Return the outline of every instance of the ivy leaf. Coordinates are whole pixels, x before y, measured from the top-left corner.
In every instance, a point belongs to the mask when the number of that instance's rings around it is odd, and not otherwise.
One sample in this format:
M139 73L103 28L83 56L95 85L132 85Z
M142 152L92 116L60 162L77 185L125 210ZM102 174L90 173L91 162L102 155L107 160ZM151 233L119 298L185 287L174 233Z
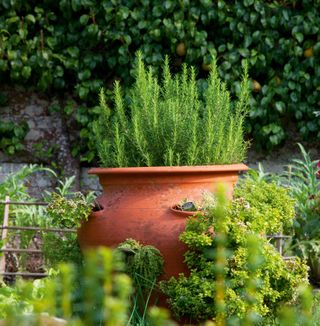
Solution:
M74 58L78 58L79 56L79 54L80 52L78 47L68 47L67 50L68 54L72 57Z
M24 66L21 72L22 77L27 80L31 76L31 72L32 70L30 66Z
M300 44L304 39L304 35L301 33L295 33L294 36L297 40Z
M85 25L88 23L90 17L88 16L90 15L85 15L87 14L80 16L80 20L79 18L80 24Z
M285 112L285 103L281 101L277 102L276 101L275 106L277 111L282 114Z
M34 16L35 15L29 14L25 16L25 20L30 22L34 24L35 24L36 20Z
M79 72L78 74L78 78L82 81L90 78L91 76L91 71L87 69L84 70Z

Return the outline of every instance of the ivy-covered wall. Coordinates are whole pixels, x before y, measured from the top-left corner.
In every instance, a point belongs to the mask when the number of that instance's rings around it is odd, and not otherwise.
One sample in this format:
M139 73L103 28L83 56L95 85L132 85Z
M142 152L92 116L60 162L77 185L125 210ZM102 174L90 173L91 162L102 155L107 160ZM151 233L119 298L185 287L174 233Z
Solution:
M0 83L17 83L35 87L51 95L57 92L62 96L67 92L72 93L79 106L69 102L53 109L58 110L67 118L77 123L71 126L79 129L81 141L77 140L73 145L73 155L82 155L82 159L91 161L94 157L90 128L90 123L98 114L97 93L102 86L110 88L115 79L120 79L125 85L131 81L132 65L135 52L140 48L147 63L157 67L161 64L165 54L170 54L173 70L178 71L183 61L198 67L199 87L205 87L203 79L209 71L212 54L217 57L221 76L228 84L233 93L237 92L241 71L241 60L247 59L253 88L250 116L248 120L248 131L258 146L270 148L281 143L286 138L286 128L292 120L303 137L320 137L320 120L312 113L319 108L320 96L320 0L285 1L237 0L224 1L156 0L1 0L0 5ZM0 138L7 128L0 125ZM10 144L10 138L4 146L0 150L6 150ZM4 98L0 93L0 105ZM20 140L24 129L18 135Z

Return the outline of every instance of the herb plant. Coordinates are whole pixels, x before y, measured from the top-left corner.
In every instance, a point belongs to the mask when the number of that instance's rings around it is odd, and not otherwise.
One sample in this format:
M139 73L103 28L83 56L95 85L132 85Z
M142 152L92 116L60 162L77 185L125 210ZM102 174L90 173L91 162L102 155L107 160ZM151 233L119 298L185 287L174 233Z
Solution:
M132 292L130 278L122 273L123 265L117 254L106 248L101 248L97 251L86 252L84 265L79 268L71 264L61 264L56 271L52 271L48 278L32 282L20 281L13 287L4 286L0 285L0 317L5 324L17 326L27 325L31 326L53 324L59 321L55 317L63 318L67 325L74 326L108 325L127 326L172 326L177 324L169 320L167 312L157 307L148 310L145 320L140 323L134 323L130 318L128 298ZM246 302L247 312L242 319L235 316L231 318L227 315L229 298L227 293L229 286L226 271L224 267L228 266L226 258L228 241L226 225L224 221L225 213L225 203L218 199L215 208L216 225L217 236L215 237L219 253L215 257L210 250L206 251L207 258L211 255L215 268L215 276L220 275L220 285L214 287L216 293L213 306L215 310L219 312L219 318L208 320L204 325L208 326L219 325L292 325L311 326L318 324L318 299L316 294L314 305L310 289L302 287L297 290L298 303L294 308L282 304L276 320L268 320L259 318L255 309L260 289L260 268L264 262L258 238L249 236L245 248L247 248L247 260L246 269L248 276L244 282L243 302ZM208 292L203 292L204 299L208 300ZM199 281L206 281L207 276ZM210 283L211 289L215 283ZM278 285L283 287L283 282Z
M82 193L78 192L71 198L67 198L60 195L56 193L52 193L52 199L48 206L47 211L52 220L51 224L54 226L70 228L76 227L80 227L82 221L87 220L89 215L92 211L93 205L92 203L88 203L85 197Z
M244 120L248 111L249 85L247 67L244 65L244 73L239 98L236 103L232 103L225 84L219 78L217 65L213 63L207 82L209 87L202 94L197 87L195 68L184 65L181 74L172 77L169 68L169 61L168 56L164 62L161 81L159 81L151 67L146 68L142 59L142 54L138 52L135 73L135 83L125 99L119 82L115 82L114 93L114 109L110 109L107 105L103 89L100 94L100 104L102 111L100 118L96 121L93 128L96 138L97 149L103 166L108 167L143 166L166 166L220 164L240 163L245 157L248 143L244 140Z
M319 262L320 258L320 233L319 229L320 217L320 181L317 177L318 172L317 161L313 161L302 145L298 143L302 155L302 159L294 159L292 164L289 168L286 180L286 184L289 188L292 196L296 201L296 217L294 220L293 227L292 248L295 254L297 254L306 260L310 268L310 277L312 282L315 283L320 284L320 266Z
M85 197L82 193L78 192L71 194L69 192L69 186L73 183L65 182L67 183L62 183L62 187L59 188L61 194L55 192L51 194L51 199L47 208L47 222L51 227L71 229L80 227L82 221L87 220L90 213L91 213L93 206L91 195L89 197ZM78 265L82 263L82 256L76 233L67 232L53 233L49 232L42 235L44 239L43 249L46 262L49 268L50 267L56 268L60 262L70 262L78 264ZM65 197L67 193L69 197Z
M298 295L300 284L307 285L307 266L298 259L290 261L285 261L267 239L266 233L270 231L280 232L289 219L294 217L294 203L281 187L274 184L270 185L263 181L258 181L254 185L251 178L243 179L241 186L235 193L233 201L229 203L219 194L213 206L206 208L206 214L193 217L188 220L185 231L181 234L180 239L190 248L186 254L185 259L190 271L190 276L181 275L161 284L162 289L169 298L169 304L177 317L189 318L193 321L201 321L209 318L221 325L223 320L246 321L248 325L253 324L252 319L266 325L271 320L275 320L280 303L288 305L294 303ZM265 196L271 189L274 196ZM273 211L276 216L269 220ZM271 211L268 215L268 205ZM262 213L267 214L265 218Z
M163 258L159 250L153 246L149 245L143 245L133 239L127 239L116 248L118 250L125 254L125 270L131 278L133 282L133 291L130 297L131 307L131 312L128 324L133 325L145 325L147 322L147 308L153 303L153 300L157 300L156 292L157 288L157 278L162 274L164 262ZM153 299L150 298L153 293Z
M161 254L159 250L154 247L150 245L143 246L137 241L133 239L128 239L119 245L117 249L125 253L126 257L126 270L133 280L140 279L139 283L144 283L147 288L162 274L163 270L163 266L164 262Z

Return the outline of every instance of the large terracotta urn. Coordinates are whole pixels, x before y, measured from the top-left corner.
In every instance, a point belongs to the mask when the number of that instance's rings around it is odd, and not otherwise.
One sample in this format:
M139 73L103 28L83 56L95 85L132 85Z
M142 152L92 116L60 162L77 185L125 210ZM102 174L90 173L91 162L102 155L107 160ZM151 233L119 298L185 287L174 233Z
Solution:
M197 166L165 167L112 168L93 168L88 173L98 175L104 192L98 199L101 210L93 212L87 221L83 223L78 232L79 243L82 249L104 245L113 248L130 237L146 245L152 245L159 249L163 256L165 262L163 279L167 279L172 276L176 276L180 273L188 273L183 257L186 247L179 240L179 235L184 229L188 214L171 209L183 200L200 201L204 192L214 192L218 184L224 183L229 198L232 196L233 188L238 179L239 173L248 169L244 164L235 164L231 165Z

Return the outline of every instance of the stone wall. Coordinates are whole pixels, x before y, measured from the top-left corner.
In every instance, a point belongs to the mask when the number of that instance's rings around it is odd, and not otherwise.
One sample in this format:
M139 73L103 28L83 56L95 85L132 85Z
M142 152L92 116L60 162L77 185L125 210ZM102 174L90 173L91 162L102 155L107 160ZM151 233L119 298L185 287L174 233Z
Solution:
M59 172L67 176L75 175L76 177L74 188L80 190L80 164L79 159L74 158L71 154L70 137L66 123L59 112L51 109L54 107L62 107L64 99L60 99L54 96L50 97L19 87L11 88L7 86L0 86L0 91L6 94L9 101L7 106L1 108L0 113L0 119L6 121L12 121L18 124L20 123L27 122L29 129L24 141L24 149L20 152L14 155L10 156L0 151L0 165L6 163L33 163L42 164L46 166L55 166ZM12 167L4 167L3 171Z

